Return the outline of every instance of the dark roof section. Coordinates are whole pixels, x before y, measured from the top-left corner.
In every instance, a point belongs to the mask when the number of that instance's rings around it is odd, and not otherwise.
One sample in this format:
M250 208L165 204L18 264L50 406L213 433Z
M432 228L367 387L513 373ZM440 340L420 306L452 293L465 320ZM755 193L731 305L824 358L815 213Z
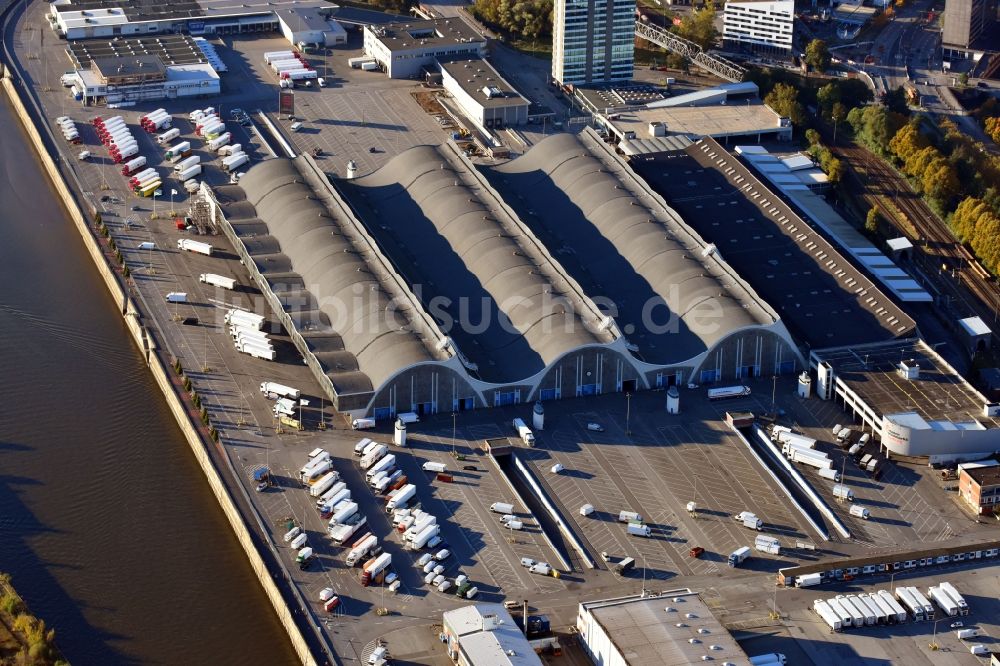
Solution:
M592 133L560 134L544 139L525 155L500 166L484 168L484 172L540 240L593 299L608 302L605 311L617 320L619 328L638 349L637 357L650 363L666 364L690 360L740 328L773 324L777 319L772 310L755 296L728 266L706 255L706 248L675 213Z
M684 151L633 159L633 168L680 213L705 241L714 243L722 256L779 314L794 335L814 349L887 340L913 333L914 322L884 295L838 251L761 184L738 160L715 143L707 153L703 148L711 144L701 140Z
M330 18L344 24L362 26L403 22L413 19L408 16L391 14L378 11L346 6L330 5L330 10L326 12Z
M1000 466L987 466L983 467L966 468L962 470L966 474L981 487L990 487L1000 485Z
M875 344L816 350L811 353L815 358L830 365L839 381L843 382L861 399L880 415L916 413L926 421L977 422L988 428L1000 428L1000 417L988 417L983 414L984 397L925 343L920 338ZM900 377L898 371L901 361L911 367L920 366L917 379L908 380Z
M68 54L78 69L88 69L92 60L110 58L132 59L155 56L165 65L183 65L207 63L205 56L192 38L186 35L157 35L132 38L118 38L106 41L93 39L70 41L68 47Z
M53 5L58 12L88 11L93 13L96 19L123 13L130 22L165 20L201 17L205 14L198 2L191 0L173 0L167 3L160 0L73 0L68 4L59 4Z
M419 146L405 151L375 173L356 180L338 182L338 186L380 246L445 332L456 340L459 350L476 365L480 379L498 383L522 380L536 374L563 355L582 346L612 342L610 333L594 333L600 323L597 311L588 309L557 267L547 260L482 178L452 147ZM586 325L578 312L589 316ZM571 304L569 312L561 299Z
M484 37L459 17L427 20L409 20L404 23L386 23L372 28L379 41L391 52L403 52L430 47L464 43L486 42Z
M307 319L309 325L299 328L325 365L338 393L361 392L381 385L395 373L413 364L440 359L416 331L422 330L419 317L397 293L391 274L383 270L350 221L321 198L325 195L310 179L315 175L299 169L300 163L282 159L263 160L248 170L239 185L254 208L256 217L230 220L277 295L285 299L292 316ZM227 204L226 215L247 211ZM312 314L319 314L319 329ZM309 335L310 328L321 335Z

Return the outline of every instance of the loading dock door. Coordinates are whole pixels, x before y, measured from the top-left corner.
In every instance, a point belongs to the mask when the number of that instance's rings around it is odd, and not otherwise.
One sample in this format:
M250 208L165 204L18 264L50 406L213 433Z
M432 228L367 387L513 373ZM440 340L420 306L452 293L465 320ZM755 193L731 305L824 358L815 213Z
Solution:
M622 393L634 393L637 389L637 380L632 379L630 380L626 380L622 382Z

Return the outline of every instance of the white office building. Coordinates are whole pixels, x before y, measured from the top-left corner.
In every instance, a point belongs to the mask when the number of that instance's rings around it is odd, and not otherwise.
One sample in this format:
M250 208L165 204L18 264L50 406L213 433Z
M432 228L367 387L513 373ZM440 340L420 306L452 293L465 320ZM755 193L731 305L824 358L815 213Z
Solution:
M794 0L769 1L765 0L749 0L751 1L726 2L724 12L723 38L726 45L730 47L737 47L776 52L790 52L793 44Z
M556 0L554 10L552 77L560 84L595 84L632 80L634 58L635 0Z

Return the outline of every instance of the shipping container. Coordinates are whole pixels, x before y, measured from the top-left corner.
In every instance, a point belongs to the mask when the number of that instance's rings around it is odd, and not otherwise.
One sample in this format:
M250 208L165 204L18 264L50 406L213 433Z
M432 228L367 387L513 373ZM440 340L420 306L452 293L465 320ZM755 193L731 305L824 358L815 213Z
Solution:
M249 158L244 152L237 155L231 155L225 158L222 165L224 170L228 172L232 172L239 167L248 163Z
M186 158L173 166L173 171L176 172L181 173L193 166L200 164L201 159L200 156L194 155Z
M162 187L162 183L158 180L153 183L145 187L139 192L140 196L145 197L151 197Z
M815 600L813 606L814 610L828 625L834 631L839 631L843 628L841 621L837 614L833 611L827 602L823 600Z
M178 128L174 128L158 135L157 134L156 140L158 144L162 146L167 144L171 141L175 139L180 136L180 131Z
M229 290L234 290L236 286L236 281L235 279L220 275L209 273L207 274L199 274L199 281L203 283L209 284ZM200 170L200 165L197 166Z
M146 159L143 155L130 160L123 165L122 170L122 175L126 176L130 176L138 172L143 167L146 165Z
M176 177L179 181L184 182L193 178L201 174L202 172L202 168L201 164L195 164L176 174Z

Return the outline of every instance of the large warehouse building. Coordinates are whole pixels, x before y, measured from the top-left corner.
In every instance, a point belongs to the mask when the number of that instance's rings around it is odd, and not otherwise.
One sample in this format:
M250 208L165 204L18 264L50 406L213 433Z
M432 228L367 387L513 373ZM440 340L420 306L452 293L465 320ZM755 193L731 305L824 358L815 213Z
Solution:
M388 418L399 412L429 413L693 383L704 384L801 371L805 364L779 316L643 182L590 129L578 136L560 134L544 140L525 156L500 167L479 170L453 146L416 147L396 157L376 173L333 187L310 157L268 160L253 166L238 185L218 188L222 225L338 411Z

